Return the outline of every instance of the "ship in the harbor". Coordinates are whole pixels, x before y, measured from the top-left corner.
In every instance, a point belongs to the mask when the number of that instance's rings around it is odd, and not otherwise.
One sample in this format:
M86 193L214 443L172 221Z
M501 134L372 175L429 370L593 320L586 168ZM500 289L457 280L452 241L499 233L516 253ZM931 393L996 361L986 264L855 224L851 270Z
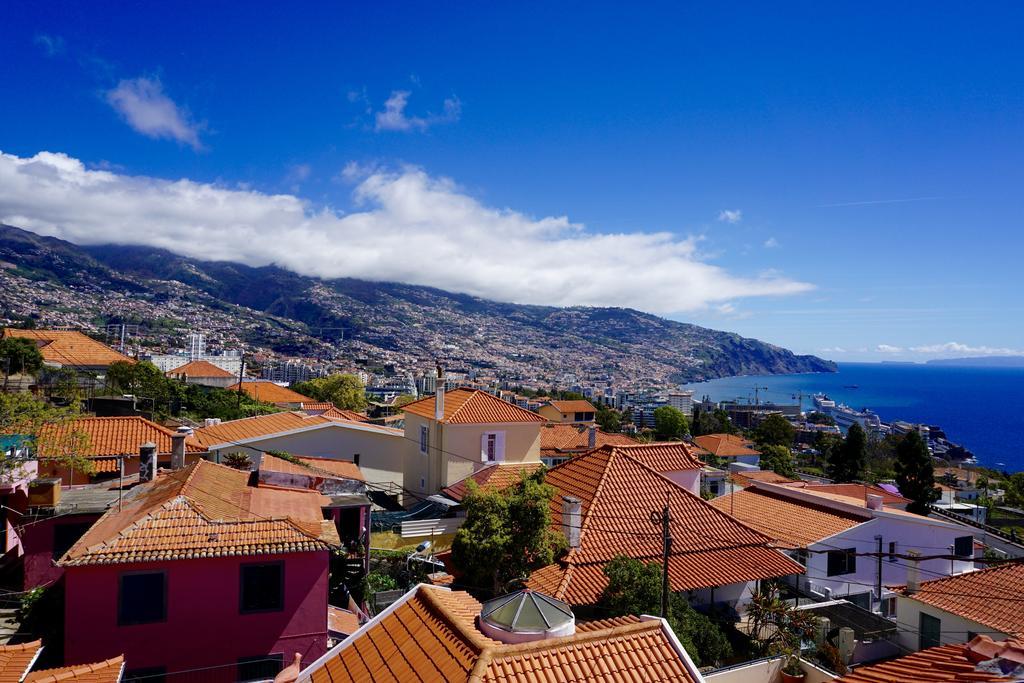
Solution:
M844 433L854 424L859 424L866 431L882 431L883 424L879 416L869 409L857 410L846 405L835 401L824 394L815 394L812 398L816 410L831 417Z

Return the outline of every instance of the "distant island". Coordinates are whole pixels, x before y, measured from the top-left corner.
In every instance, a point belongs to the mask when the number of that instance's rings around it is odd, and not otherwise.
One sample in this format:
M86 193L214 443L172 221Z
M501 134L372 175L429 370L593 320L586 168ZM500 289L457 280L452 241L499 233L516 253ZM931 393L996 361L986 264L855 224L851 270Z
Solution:
M1024 368L1024 356L987 356L983 357L972 357L941 359L936 359L927 361L928 365L971 367L1016 368Z

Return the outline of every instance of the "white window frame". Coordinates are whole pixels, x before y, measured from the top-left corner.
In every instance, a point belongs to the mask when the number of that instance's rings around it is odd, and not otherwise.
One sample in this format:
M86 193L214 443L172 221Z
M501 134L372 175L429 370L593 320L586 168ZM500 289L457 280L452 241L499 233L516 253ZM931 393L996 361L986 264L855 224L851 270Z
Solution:
M488 431L481 434L481 461L485 463L496 463L505 461L505 431ZM493 453L491 448L493 445Z
M419 446L421 454L427 455L429 451L429 427L425 425L420 425L420 442Z

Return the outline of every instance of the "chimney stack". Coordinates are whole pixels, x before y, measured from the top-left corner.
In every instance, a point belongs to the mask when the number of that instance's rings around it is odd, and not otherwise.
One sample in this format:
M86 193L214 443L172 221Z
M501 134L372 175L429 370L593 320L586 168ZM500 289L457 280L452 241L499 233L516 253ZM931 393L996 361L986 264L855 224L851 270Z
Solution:
M920 552L916 550L910 550L907 554L910 558L906 574L906 594L912 595L920 590L920 571L919 562Z
M562 503L562 524L564 532L568 541L569 548L578 548L580 544L581 508L581 502L579 498L568 496L564 496Z
M883 510L883 496L876 494L869 494L866 496L867 502L867 508L873 510Z
M140 459L139 468L139 479L140 483L154 480L156 476L157 464L157 445L152 442L148 442L141 445L139 449L139 455Z
M437 378L435 392L435 420L439 422L443 420L445 407L444 405L445 391L445 371L439 363L436 368Z
M597 429L596 425L591 424L588 428L588 448L592 449L596 448L596 443Z
M181 432L171 435L172 448L171 446L171 470L183 469L185 466L185 458L187 433Z

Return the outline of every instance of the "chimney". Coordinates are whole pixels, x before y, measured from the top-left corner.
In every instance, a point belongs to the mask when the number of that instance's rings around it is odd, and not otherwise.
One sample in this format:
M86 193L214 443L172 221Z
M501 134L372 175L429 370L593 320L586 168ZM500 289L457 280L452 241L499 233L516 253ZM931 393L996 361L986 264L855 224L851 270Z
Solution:
M435 396L435 420L439 422L443 420L444 416L445 381L445 371L439 363L436 368L437 376Z
M139 449L139 456L140 460L139 467L139 482L148 482L155 479L157 467L157 445L152 442L148 442L141 445Z
M171 470L183 469L185 466L185 458L187 433L179 432L171 436L172 447L171 448Z
M581 503L580 499L569 496L564 496L562 503L562 526L570 548L578 548L580 544L581 508Z
M883 510L883 496L876 494L869 494L866 496L867 508L871 510Z
M596 448L597 427L593 424L588 427L588 448L592 449Z
M912 595L920 590L920 571L919 562L920 552L916 550L910 550L907 554L910 558L906 574L906 591L907 595Z

